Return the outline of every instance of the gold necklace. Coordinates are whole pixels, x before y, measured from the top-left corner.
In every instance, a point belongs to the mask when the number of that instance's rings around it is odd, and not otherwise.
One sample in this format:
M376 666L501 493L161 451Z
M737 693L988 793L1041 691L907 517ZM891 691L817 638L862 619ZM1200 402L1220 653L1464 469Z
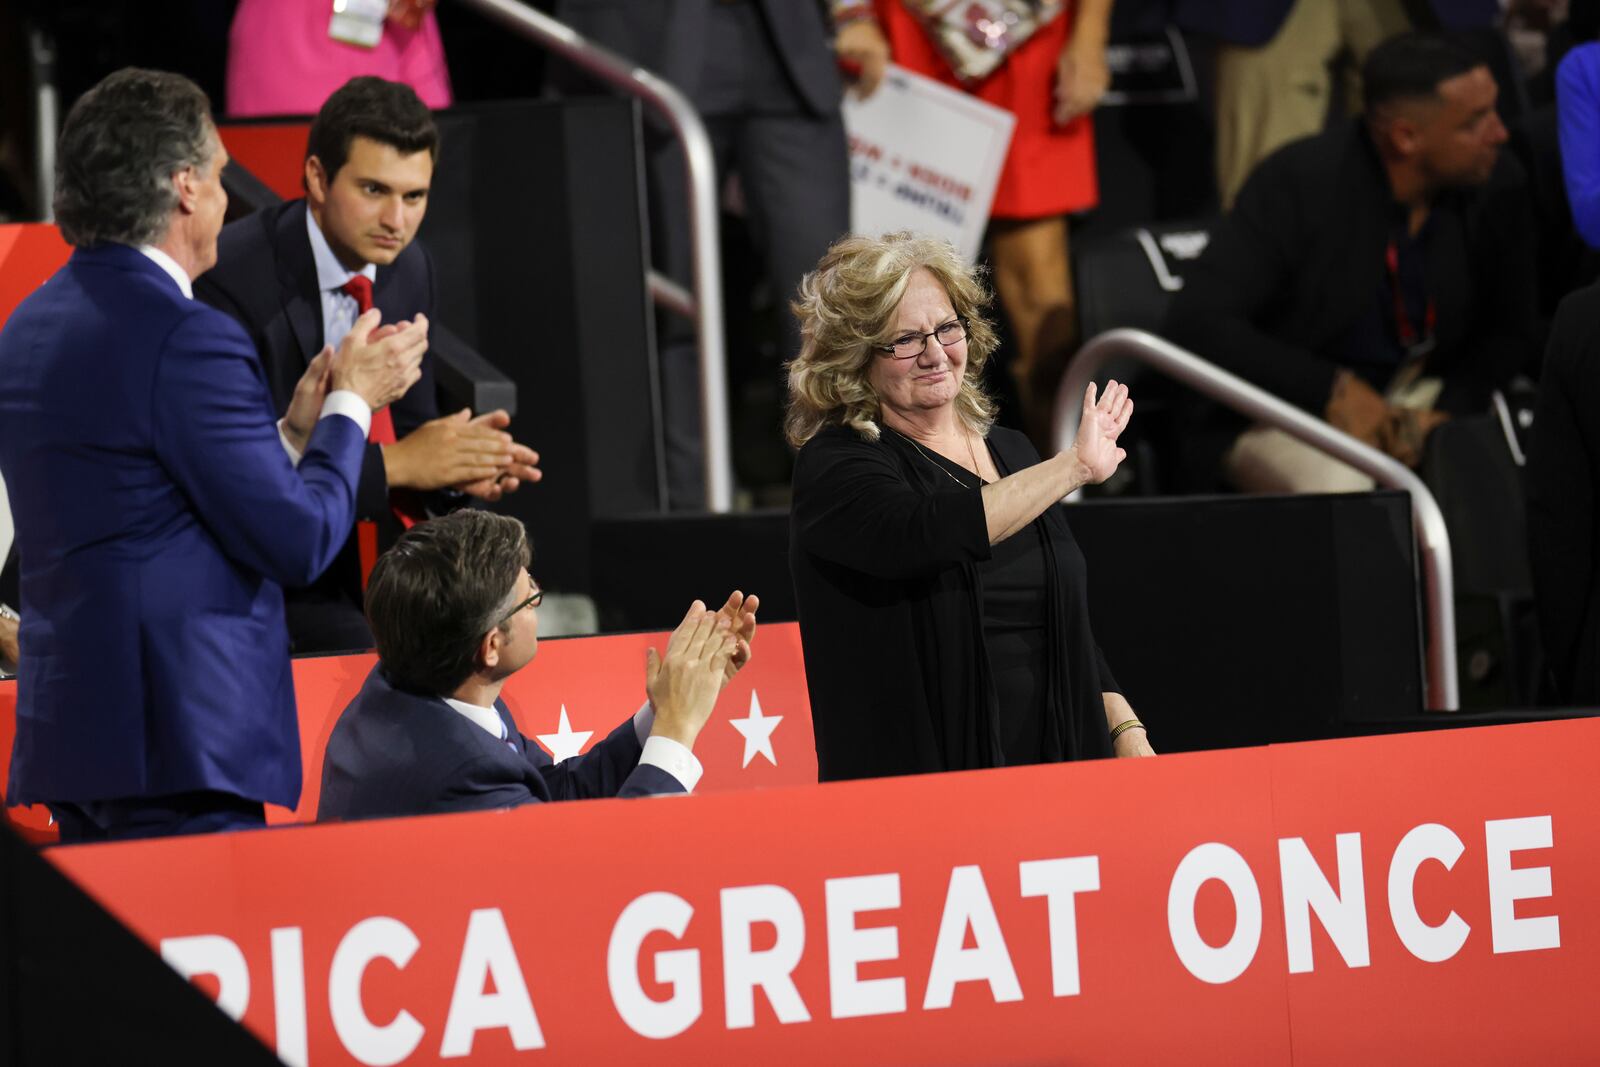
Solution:
M957 477L946 467L933 458L915 439L891 427L890 429L909 443L932 465L961 487L965 489L975 488ZM978 465L971 441L970 432L965 437L969 453L969 457L972 461L974 472L979 480L979 486L987 483L980 472L975 471Z

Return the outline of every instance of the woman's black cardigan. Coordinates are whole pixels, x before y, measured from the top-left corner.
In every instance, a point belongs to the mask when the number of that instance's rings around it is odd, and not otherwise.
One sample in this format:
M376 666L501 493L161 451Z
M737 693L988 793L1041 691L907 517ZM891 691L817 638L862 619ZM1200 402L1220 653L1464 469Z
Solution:
M799 452L794 473L790 552L821 780L832 780L1000 766L995 693L984 644L979 563L990 556L981 488L965 488L904 438L888 430L872 443L850 428L835 425L818 432ZM1058 505L1040 517L1047 535L1046 572L1054 578L1048 616L1052 704L1046 755L1064 760L1111 755L1101 693L1120 691L1092 635L1088 617L1086 565ZM996 426L987 439L1002 476L1040 462L1025 436Z

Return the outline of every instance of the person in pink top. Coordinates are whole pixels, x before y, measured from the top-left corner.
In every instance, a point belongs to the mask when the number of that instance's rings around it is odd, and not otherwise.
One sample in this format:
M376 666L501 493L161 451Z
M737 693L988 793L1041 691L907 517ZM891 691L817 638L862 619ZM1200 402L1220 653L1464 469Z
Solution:
M227 77L227 112L234 117L315 113L334 91L356 75L373 75L410 85L430 109L450 107L452 95L444 51L433 8L434 0L345 0L336 13L332 0L241 0L231 25Z

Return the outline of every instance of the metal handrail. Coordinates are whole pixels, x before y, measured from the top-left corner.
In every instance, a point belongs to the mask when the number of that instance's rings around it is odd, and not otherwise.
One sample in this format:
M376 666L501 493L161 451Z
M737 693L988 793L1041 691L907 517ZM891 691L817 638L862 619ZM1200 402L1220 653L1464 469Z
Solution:
M695 319L698 339L702 435L707 509L722 514L732 509L733 484L729 427L715 169L712 147L704 125L690 101L676 87L624 57L591 42L566 25L515 0L457 0L566 59L607 84L647 103L663 116L684 148L690 198L690 226L693 263L693 295L653 272L647 280L652 300Z
M1459 707L1451 545L1442 513L1427 486L1405 465L1243 379L1157 336L1136 329L1117 329L1100 334L1084 345L1073 359L1058 391L1054 412L1053 441L1058 451L1071 447L1079 425L1084 391L1107 361L1120 355L1160 371L1254 421L1271 425L1372 477L1379 485L1406 490L1411 495L1413 523L1424 578L1428 641L1425 653L1425 707L1435 711L1456 711Z
M30 76L34 84L34 133L35 195L40 222L54 222L53 205L54 179L59 119L59 104L55 78L56 49L53 39L42 30L35 27L28 30L28 48Z

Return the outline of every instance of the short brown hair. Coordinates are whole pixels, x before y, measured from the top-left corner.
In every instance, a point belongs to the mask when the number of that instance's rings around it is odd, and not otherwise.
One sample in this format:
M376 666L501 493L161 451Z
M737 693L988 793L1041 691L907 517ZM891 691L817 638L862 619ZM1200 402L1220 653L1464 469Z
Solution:
M353 77L328 97L314 118L309 131L306 155L318 158L330 183L347 160L354 137L360 136L388 146L404 157L425 150L437 161L440 137L432 113L409 85L368 75Z
M943 285L957 315L965 321L968 335L967 364L954 405L966 424L985 433L994 420L997 405L981 386L981 372L999 341L985 313L992 299L980 268L967 263L948 242L900 231L879 238L852 236L838 240L802 282L792 308L801 325L801 353L787 365L789 393L785 432L789 442L798 448L826 425L841 424L853 427L867 440L877 440L882 406L867 377L878 346L890 340L895 314L915 271L926 268Z
M449 695L473 674L479 642L507 609L519 575L531 560L531 548L521 521L482 510L465 509L411 527L374 565L366 592L366 614L385 673L396 687L429 696Z

